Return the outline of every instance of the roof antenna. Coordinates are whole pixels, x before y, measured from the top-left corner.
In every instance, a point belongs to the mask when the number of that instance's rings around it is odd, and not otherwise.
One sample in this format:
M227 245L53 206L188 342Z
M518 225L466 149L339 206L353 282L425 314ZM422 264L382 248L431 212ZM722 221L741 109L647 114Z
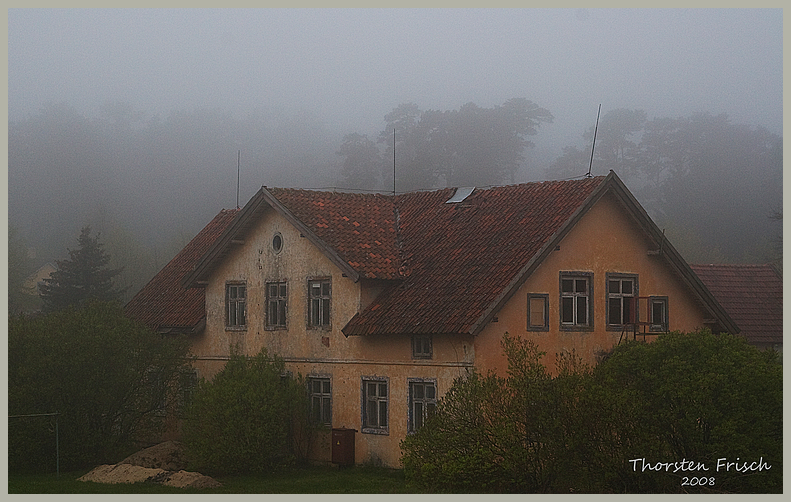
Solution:
M590 179L592 176L591 172L594 153L595 143L597 132L601 107L601 103L598 108L597 119L594 134L591 152L591 156L590 160L589 169L585 177Z
M236 205L236 209L240 209L239 202L239 198L240 176L240 150L238 150L237 153L237 184Z
M393 147L393 195L395 198L396 192L396 131L394 127L393 136L394 140Z

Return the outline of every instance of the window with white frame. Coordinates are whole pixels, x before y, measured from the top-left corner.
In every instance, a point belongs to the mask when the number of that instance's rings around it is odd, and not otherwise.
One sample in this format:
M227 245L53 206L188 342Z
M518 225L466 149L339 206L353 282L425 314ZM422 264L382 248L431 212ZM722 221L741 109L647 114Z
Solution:
M607 273L607 325L612 328L621 329L624 325L637 322L639 321L639 314L637 306L638 290L638 275Z
M330 279L308 280L308 323L310 327L330 327L330 311L331 289Z
M266 326L271 329L278 328L286 328L287 298L287 282L268 282L266 285L266 295L267 307Z
M664 296L652 296L649 298L650 314L651 318L650 331L657 332L667 332L669 328L668 301L668 297Z
M593 274L584 272L560 272L560 317L561 329L588 329L593 327L592 310Z
M416 432L424 423L426 418L436 410L437 397L436 388L436 382L432 380L414 379L410 379L409 384L409 405L408 428L408 432Z
M242 328L246 326L246 284L242 283L228 283L226 286L226 326L234 328Z
M311 419L318 424L331 425L332 421L332 417L331 412L332 408L331 387L330 379L325 377L310 377L308 383L309 387Z
M389 379L376 377L368 378L363 377L362 382L363 403L362 412L363 433L388 434L388 429Z

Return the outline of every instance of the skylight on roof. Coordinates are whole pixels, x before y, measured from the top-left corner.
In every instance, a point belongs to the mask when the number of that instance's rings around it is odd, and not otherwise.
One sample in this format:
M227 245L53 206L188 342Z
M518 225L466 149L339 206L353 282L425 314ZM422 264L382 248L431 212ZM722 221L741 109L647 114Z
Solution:
M475 187L461 187L456 190L454 195L448 200L447 199L446 203L458 203L463 201L474 191Z

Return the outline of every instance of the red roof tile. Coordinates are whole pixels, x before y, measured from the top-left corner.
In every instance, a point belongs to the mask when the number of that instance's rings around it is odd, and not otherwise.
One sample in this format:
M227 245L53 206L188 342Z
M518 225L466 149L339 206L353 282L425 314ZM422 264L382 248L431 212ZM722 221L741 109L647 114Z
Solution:
M454 193L453 189L411 193L398 196L403 266L403 281L382 292L366 309L352 319L343 330L345 334L406 333L470 333L475 325L531 259L587 199L604 177L573 181L532 183L476 190L461 203L445 203Z
M395 241L394 208L392 197L379 194L362 194L339 192L328 192L292 189L267 188L267 190L291 213L311 229L313 233L337 253L346 262L364 278L393 279L398 276L398 259Z
M203 287L185 289L181 284L181 279L192 270L194 266L236 216L239 210L223 210L205 227L142 289L134 297L125 307L126 314L155 329L170 328L192 330L205 318L205 300Z
M740 328L742 333L751 343L762 344L782 344L782 279L771 265L744 265L718 264L716 265L689 265Z

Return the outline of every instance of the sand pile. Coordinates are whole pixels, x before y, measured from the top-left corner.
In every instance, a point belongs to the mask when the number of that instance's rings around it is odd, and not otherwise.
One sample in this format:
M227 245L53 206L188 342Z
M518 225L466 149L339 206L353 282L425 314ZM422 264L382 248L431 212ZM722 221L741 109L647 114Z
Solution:
M185 471L186 463L183 446L179 442L169 441L140 451L128 457L116 465L106 465L98 466L78 480L109 484L124 483L151 482L182 488L214 488L222 485L212 478L199 473Z

